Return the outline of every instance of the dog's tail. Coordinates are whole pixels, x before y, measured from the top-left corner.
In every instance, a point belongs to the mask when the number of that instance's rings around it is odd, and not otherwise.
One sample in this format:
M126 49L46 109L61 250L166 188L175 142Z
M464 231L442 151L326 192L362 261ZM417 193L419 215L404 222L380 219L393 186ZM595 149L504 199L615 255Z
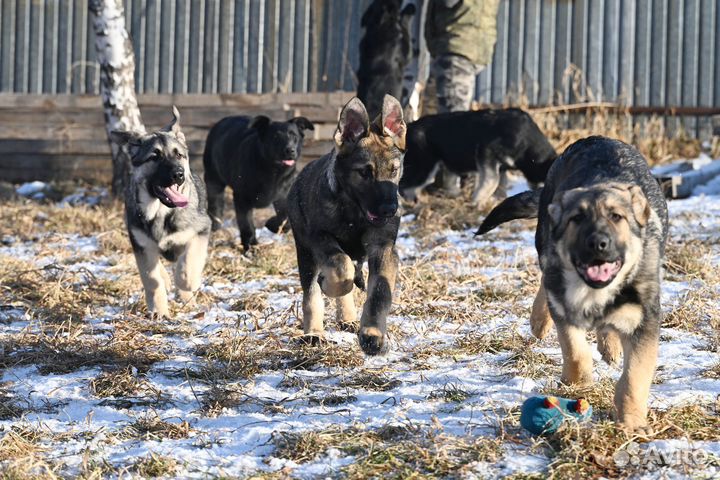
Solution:
M512 220L524 218L537 218L540 199L542 189L538 189L523 192L507 198L499 204L488 214L475 234L476 235L482 235L492 230L502 224Z

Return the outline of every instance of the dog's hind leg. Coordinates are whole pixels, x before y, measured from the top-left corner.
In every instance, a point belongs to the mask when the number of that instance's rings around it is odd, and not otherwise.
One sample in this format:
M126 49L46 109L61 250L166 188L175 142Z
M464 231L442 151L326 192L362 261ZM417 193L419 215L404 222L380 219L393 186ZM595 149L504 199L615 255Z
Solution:
M208 202L208 213L212 222L212 230L215 231L221 228L223 220L225 202L224 195L226 185L222 182L214 171L210 168L206 166L204 177L207 190Z
M552 327L553 323L549 310L547 302L547 298L544 286L541 279L541 284L533 303L530 318L530 325L533 336L541 340L546 337Z
M563 357L563 363L561 381L566 384L583 386L593 384L592 371L592 356L590 348L586 338L586 331L575 326L556 322L558 337Z
M304 335L312 340L317 340L322 338L324 334L324 304L319 284L317 280L319 271L313 256L312 251L296 243L298 269L303 293L302 305L303 317L303 327Z
M363 308L358 335L361 348L366 354L373 355L384 352L387 348L385 339L386 331L386 319L391 307L399 260L393 245L384 245L371 248L368 258L369 273L368 280L367 298Z
M183 303L187 303L191 301L195 292L200 288L202 279L202 272L206 262L207 256L209 235L197 235L190 240L185 250L178 260L175 266L175 281L178 291L178 296Z
M143 247L134 248L134 253L144 289L148 310L152 316L163 317L169 317L169 312L167 298L167 286L165 280L168 276L167 272L161 262L158 249L153 245L150 244Z
M500 172L500 163L489 159L479 164L477 173L475 175L475 184L472 196L472 202L481 207L487 200L489 200L498 187L501 179Z
M618 421L626 428L631 431L645 429L647 425L647 407L649 394L655 371L658 353L659 329L657 322L647 322L647 316L640 327L630 334L622 332L621 336L623 347L623 372L616 386L614 399Z

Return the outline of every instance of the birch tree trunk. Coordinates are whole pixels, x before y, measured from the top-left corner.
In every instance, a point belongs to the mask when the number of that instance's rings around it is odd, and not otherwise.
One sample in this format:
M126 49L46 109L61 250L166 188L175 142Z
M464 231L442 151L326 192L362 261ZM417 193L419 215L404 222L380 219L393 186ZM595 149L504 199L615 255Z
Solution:
M125 25L125 20L122 0L89 0L89 9L93 16L97 60L100 66L100 93L102 97L109 143L111 147L113 167L112 192L115 197L123 196L125 183L130 167L130 158L125 148L121 148L110 139L109 133L114 130L134 131L142 133L146 132L137 102L134 85L135 60L131 41Z

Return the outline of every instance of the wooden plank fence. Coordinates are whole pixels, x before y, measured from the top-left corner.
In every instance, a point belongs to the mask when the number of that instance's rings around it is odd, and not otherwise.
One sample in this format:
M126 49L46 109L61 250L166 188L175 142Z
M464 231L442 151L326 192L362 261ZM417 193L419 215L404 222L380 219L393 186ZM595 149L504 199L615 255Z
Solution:
M82 179L94 181L108 181L111 174L110 149L107 140L101 99L95 96L61 95L0 95L0 180L14 182ZM331 135L335 128L339 110L354 94L349 92L327 93L244 94L140 95L138 99L144 122L148 130L160 128L170 122L171 117L170 108L174 103L180 110L182 127L187 139L193 168L199 173L203 167L201 161L206 135L213 124L227 115L266 115L275 120L284 120L297 116L307 116L317 128L307 136L302 159L305 162L325 154L331 149Z

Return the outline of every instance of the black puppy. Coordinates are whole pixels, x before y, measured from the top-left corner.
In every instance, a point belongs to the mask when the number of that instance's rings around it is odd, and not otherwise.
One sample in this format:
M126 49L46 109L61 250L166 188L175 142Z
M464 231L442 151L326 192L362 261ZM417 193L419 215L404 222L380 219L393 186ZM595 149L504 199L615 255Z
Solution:
M353 284L363 288L361 265L367 258L369 269L367 300L364 305L358 333L361 347L368 354L378 354L385 349L386 319L390 309L397 271L398 259L395 246L400 220L398 209L398 183L401 176L406 129L400 104L395 98L385 95L382 112L372 124L362 103L355 97L343 108L334 137L335 149L329 154L310 163L300 174L289 192L287 206L296 245L299 274L303 293L303 319L304 333L312 338L323 335L324 305L321 293L337 299L338 321L353 324L357 316L352 293Z
M314 130L313 124L306 117L297 117L285 122L275 122L263 115L252 118L245 116L226 117L212 127L208 135L203 158L205 172L204 177L208 192L209 211L214 231L221 226L224 208L224 191L226 186L231 186L237 221L243 247L246 251L253 245L257 244L253 219L253 209L273 205L276 215L267 221L265 226L276 234L286 220L285 203L287 192L297 172L296 163L301 154L305 130Z
M401 10L402 0L375 0L368 7L361 20L361 26L365 28L365 33L360 42L359 48L360 58L357 74L358 82L357 96L365 106L371 120L381 112L383 95L388 94L401 99L402 93L403 72L410 59L411 50L410 29L410 21L415 12L415 5L409 4Z
M558 155L530 116L522 110L511 108L437 114L424 117L408 125L407 148L404 163L404 174L400 184L402 196L414 202L419 189L431 183L441 162L452 172L458 175L474 173L476 178L473 201L480 204L489 199L500 184L501 174L506 169L519 169L532 185L544 182L547 172Z

